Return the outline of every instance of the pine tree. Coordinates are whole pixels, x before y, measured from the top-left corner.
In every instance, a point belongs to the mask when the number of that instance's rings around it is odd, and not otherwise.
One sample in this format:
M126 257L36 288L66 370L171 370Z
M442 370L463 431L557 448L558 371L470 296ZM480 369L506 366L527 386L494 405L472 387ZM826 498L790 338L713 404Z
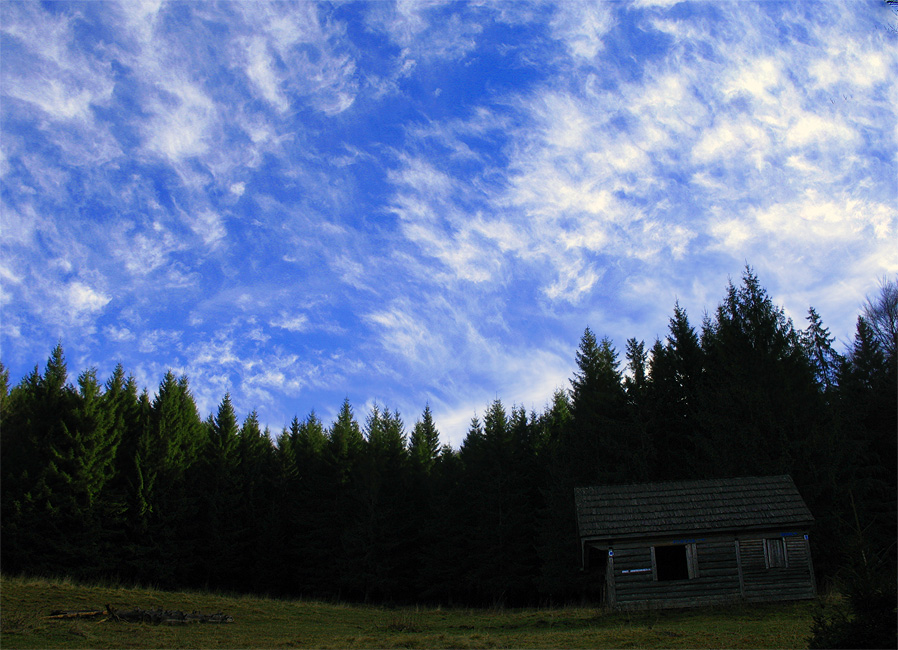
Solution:
M176 378L173 372L167 371L150 406L147 426L138 441L135 462L136 503L140 511L135 548L140 580L149 580L166 587L180 586L189 582L197 568L196 550L200 537L197 525L200 502L188 479L191 468L195 466L205 445L206 430L199 416L186 376Z
M868 532L870 546L886 554L893 569L895 564L896 514L896 458L898 454L896 443L898 389L895 364L887 360L880 337L863 316L858 316L855 340L840 371L839 380L841 418L852 453L848 460L850 476L847 486L853 498L852 513Z
M626 399L616 351L608 338L599 342L591 330L586 328L576 354L577 371L571 381L570 422L554 444L545 496L545 505L539 517L539 552L541 563L540 587L543 592L553 599L567 600L590 592L591 587L580 571L580 555L574 499L574 487L638 480L642 471L633 464L635 455L631 453L636 433L627 418Z
M706 370L702 385L702 413L706 434L697 453L700 460L719 475L756 475L786 473L793 467L800 473L801 466L792 462L794 448L814 430L822 405L800 337L780 307L776 307L752 270L747 268L739 289L730 282L726 297L717 310L716 319L706 321L702 336L702 346L705 352ZM803 477L793 476L800 485Z
M701 433L701 423L698 417L700 382L702 378L704 360L698 337L684 310L676 303L673 316L669 322L669 332L664 345L659 341L653 346L649 370L648 395L648 412L650 436L652 441L652 468L649 475L655 480L672 480L701 477L705 471L696 455Z
M566 602L590 593L590 583L584 580L580 567L580 554L573 491L574 487L592 484L573 477L571 472L573 448L571 444L574 424L570 399L566 391L558 390L554 393L552 405L541 418L542 437L545 442L546 474L542 488L542 505L537 517L539 572L538 585L542 598L557 602Z
M833 348L834 337L830 334L829 329L823 326L822 319L812 306L808 312L808 326L803 334L803 340L807 355L814 369L816 381L825 393L831 393L836 386L838 372L841 364L841 357Z
M24 570L52 574L64 574L71 560L80 559L84 544L91 546L100 540L88 538L82 523L82 516L89 512L97 486L84 471L91 464L92 439L100 440L103 434L87 427L88 422L82 422L77 411L83 399L67 381L67 365L62 347L59 343L50 354L43 376L36 369L14 389L8 400L9 412L3 419L3 570ZM89 532L97 533L92 521L84 521ZM88 399L97 397L90 386ZM81 454L83 445L89 449Z
M275 452L268 428L262 430L257 411L252 411L244 420L237 439L237 462L236 471L239 496L231 513L240 523L236 532L235 546L240 560L235 582L243 587L257 592L266 591L264 581L270 577L270 572L266 570L265 561L273 541L271 537L273 530L271 516L276 484L276 465Z
M328 490L326 510L332 514L319 531L318 542L326 547L332 558L325 568L326 574L322 581L332 595L340 597L358 597L358 582L352 572L353 562L348 552L345 534L352 522L359 519L360 502L355 498L359 476L359 463L366 444L348 398L343 403L336 419L329 429L323 456L327 475L325 481Z
M868 297L863 308L863 317L873 335L877 340L885 358L891 360L893 368L898 352L898 277L892 280L885 278L881 279L879 295L874 298Z
M109 548L106 537L111 516L115 514L115 505L108 490L114 474L117 449L121 441L121 431L113 426L113 412L109 409L94 370L89 370L79 375L77 397L74 402L69 422L60 429L61 436L48 448L51 454L49 479L57 485L52 489L59 497L60 517L65 519L66 545L72 549L68 562L82 577L90 577L103 571Z
M196 490L200 503L197 536L203 552L199 554L197 568L200 579L211 587L225 589L236 589L240 587L239 576L246 558L240 553L238 536L241 530L247 523L241 518L245 514L239 511L243 497L238 469L239 463L238 449L239 425L230 395L226 392L215 414L210 416L205 425L206 431L205 444L191 482L192 489Z
M429 403L423 411L421 420L415 423L410 439L409 452L412 460L420 470L427 474L431 471L440 453L439 433L434 423Z
M354 496L358 507L344 534L345 547L349 561L346 566L357 582L356 587L366 601L370 599L391 601L409 593L413 568L410 561L416 531L410 527L409 490L411 484L404 426L400 415L387 409L382 410L375 404L365 422L365 449L359 461L357 479L354 483Z
M291 533L285 552L288 558L286 566L296 593L308 596L334 596L337 590L336 564L341 556L339 515L336 511L338 496L335 491L338 486L336 471L328 454L329 441L321 421L313 411L301 423L294 417L289 435L296 454L298 482L285 511Z

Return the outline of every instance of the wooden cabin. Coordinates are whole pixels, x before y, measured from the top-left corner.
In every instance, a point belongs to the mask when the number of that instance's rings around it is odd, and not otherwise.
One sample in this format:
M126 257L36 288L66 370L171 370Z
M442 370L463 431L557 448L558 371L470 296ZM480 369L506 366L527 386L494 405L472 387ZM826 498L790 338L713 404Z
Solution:
M744 601L795 600L815 597L816 589L808 538L814 519L789 475L576 488L575 497L584 568L604 583L604 602L615 608L684 607Z

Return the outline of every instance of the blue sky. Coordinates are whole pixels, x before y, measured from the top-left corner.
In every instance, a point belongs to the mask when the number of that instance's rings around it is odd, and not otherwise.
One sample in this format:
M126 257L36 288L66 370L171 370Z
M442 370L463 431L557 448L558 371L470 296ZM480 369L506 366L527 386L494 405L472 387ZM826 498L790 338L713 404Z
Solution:
M119 362L153 393L167 368L187 374L204 418L229 390L240 415L254 408L274 432L313 409L328 423L347 396L361 421L374 403L400 411L409 428L429 402L445 442L458 446L470 420L494 399L540 411L573 374L575 349L586 325L623 351L627 338L663 338L677 299L697 327L748 263L800 328L812 305L845 349L865 295L875 293L878 278L898 273L898 56L896 15L882 2L456 2L292 3L130 2L6 2L0 5L0 166L2 225L0 236L0 355L16 383L62 341L72 374L94 366L104 380Z

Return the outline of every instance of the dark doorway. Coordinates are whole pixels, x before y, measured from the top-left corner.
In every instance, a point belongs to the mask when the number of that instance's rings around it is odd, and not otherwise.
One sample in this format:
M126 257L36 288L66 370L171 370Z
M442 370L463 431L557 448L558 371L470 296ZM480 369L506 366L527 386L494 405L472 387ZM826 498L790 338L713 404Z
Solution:
M589 593L590 599L595 600L601 603L605 602L605 589L606 575L608 560L608 549L590 546L586 546L585 568L589 577Z

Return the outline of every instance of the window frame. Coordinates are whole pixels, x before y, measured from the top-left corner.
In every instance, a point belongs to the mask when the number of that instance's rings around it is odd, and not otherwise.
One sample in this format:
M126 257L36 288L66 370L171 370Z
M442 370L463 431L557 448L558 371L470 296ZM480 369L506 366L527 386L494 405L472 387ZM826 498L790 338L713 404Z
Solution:
M785 538L781 536L775 537L764 538L763 542L765 569L785 568L789 568L789 563L787 546Z
M684 543L661 543L651 545L652 578L654 582L674 582L686 580L693 580L699 578L699 569L697 548L695 542L688 542ZM656 554L656 547L680 547L684 548L686 562L687 578L673 578L659 579L658 574L658 566Z

